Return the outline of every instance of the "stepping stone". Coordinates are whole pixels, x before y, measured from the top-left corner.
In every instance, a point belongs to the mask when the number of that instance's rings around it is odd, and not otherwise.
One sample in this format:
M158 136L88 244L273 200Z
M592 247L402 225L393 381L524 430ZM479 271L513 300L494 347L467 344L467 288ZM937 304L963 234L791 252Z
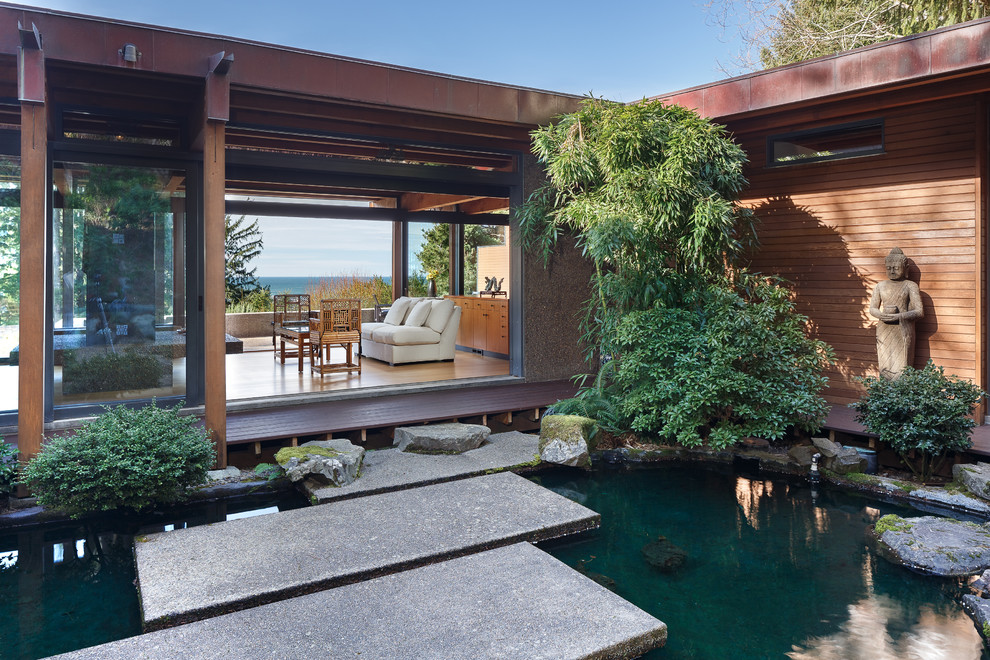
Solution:
M478 448L487 440L491 430L486 426L474 424L452 423L440 423L408 427L400 427L395 429L394 445L401 451L440 454L458 454Z
M513 658L565 660L573 658L636 657L666 643L667 625L527 543L520 543L363 582L303 596L69 653L63 658L103 660L109 657L151 657L162 660L196 658L301 658L308 657L416 659L427 658Z
M884 558L919 572L943 577L976 575L990 567L990 526L935 516L927 516L903 519L893 515L887 515L880 519L874 527L873 533L877 540L877 549Z
M449 558L526 540L535 542L598 527L600 515L512 473L499 473L280 513L155 534L135 541L137 572L145 629L156 629L318 590L347 584Z
M450 455L437 455L410 453L391 448L365 452L361 477L350 484L340 487L307 487L307 494L318 503L378 493L398 489L431 484L452 479L481 475L493 470L502 470L517 466L539 462L538 449L539 436L512 431L489 436L488 442L478 448L462 454Z

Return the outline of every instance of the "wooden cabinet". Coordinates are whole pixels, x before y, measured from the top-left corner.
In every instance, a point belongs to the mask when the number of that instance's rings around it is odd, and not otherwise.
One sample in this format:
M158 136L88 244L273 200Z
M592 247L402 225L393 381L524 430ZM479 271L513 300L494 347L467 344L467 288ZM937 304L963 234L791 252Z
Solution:
M460 346L487 353L497 354L504 357L508 356L509 348L508 300L504 298L484 298L472 296L447 296L463 309L456 342Z

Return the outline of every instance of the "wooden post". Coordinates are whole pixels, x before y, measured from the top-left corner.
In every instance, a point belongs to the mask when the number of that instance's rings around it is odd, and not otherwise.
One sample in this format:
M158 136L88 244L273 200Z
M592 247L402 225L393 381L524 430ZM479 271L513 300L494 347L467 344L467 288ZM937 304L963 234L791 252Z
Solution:
M225 126L229 118L229 72L234 60L233 55L221 50L209 59L204 96L204 123L201 143L203 154L204 297L203 301L205 396L205 422L216 444L216 468L227 467L225 362L226 358L225 322Z
M987 265L984 244L987 239L987 183L988 151L990 147L988 136L987 124L990 119L986 97L981 95L977 102L977 119L975 129L975 166L976 170L975 185L975 249L974 260L976 268L975 279L976 294L974 311L976 336L974 356L976 380L976 384L986 392L988 385L988 366L986 362L986 352L988 328L984 303L987 293ZM982 397L975 411L975 417L978 424L984 423L987 410L986 401Z
M225 232L225 124L219 121L207 120L204 135L204 166L203 175L205 251L204 278L204 316L205 380L206 384L205 405L205 419L207 428L212 432L217 454L216 468L227 467L226 426L225 349L225 258L224 254Z
M22 46L18 49L19 71L19 98L21 102L21 160L19 293L20 297L18 395L18 447L21 461L25 462L40 452L44 431L44 350L46 338L45 318L46 240L46 210L49 197L47 158L48 116L45 94L44 60L39 35L32 24L32 31L21 29Z

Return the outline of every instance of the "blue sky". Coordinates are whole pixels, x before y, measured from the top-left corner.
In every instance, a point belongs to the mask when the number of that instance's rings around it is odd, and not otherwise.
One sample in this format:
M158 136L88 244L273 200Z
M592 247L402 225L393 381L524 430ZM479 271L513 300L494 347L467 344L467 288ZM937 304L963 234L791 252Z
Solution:
M723 41L719 28L709 24L702 0L636 0L587 1L499 0L491 3L466 0L288 0L278 3L247 0L53 0L24 4L85 14L235 37L551 91L593 95L628 102L725 78L718 65L731 62L739 44ZM316 276L355 273L387 273L390 266L389 241L381 235L388 223L336 223L277 218L261 220L266 250L256 265L260 276ZM300 241L298 232L306 232L312 240ZM329 257L326 245L337 246Z

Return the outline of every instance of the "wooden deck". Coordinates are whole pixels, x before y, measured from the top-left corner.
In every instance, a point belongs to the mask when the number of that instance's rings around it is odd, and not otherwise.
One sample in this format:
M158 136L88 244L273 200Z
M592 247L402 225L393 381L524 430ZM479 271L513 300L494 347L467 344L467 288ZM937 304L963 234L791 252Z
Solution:
M864 426L855 420L856 412L845 405L833 405L823 426L823 430L829 431L831 436L838 432L870 438L876 438L877 436L867 431ZM990 425L983 424L974 428L971 434L972 446L967 453L979 456L990 456Z
M506 414L536 411L572 395L577 388L567 380L535 383L509 383L494 385L479 383L458 388L424 392L408 392L252 410L228 413L227 436L228 445L286 439L303 436L391 428L396 426L471 417L501 416L503 420L510 421Z

